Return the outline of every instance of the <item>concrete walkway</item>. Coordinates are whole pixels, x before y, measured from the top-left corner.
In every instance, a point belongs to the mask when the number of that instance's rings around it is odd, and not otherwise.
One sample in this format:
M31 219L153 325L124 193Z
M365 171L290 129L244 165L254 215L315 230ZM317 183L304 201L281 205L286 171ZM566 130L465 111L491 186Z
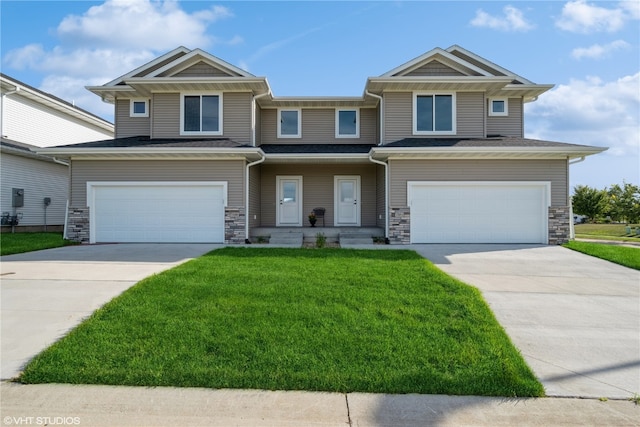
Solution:
M502 245L412 245L414 249L447 273L480 289L501 324L544 386L548 396L628 398L640 392L640 271L627 268L558 246Z
M1 379L9 379L18 375L23 365L74 327L94 311L145 277L173 267L188 260L199 256L222 245L190 244L120 244L108 245L73 246L0 257L1 335L0 359L1 367Z

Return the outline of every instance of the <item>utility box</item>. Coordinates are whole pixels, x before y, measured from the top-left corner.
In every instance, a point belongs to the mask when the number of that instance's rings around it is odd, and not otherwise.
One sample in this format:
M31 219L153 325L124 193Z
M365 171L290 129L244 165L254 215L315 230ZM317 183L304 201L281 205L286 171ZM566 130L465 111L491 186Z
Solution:
M50 205L51 203L51 198L49 197L45 197L44 200L44 205L45 207Z
M17 188L13 188L12 191L12 207L23 207L24 205L24 189Z

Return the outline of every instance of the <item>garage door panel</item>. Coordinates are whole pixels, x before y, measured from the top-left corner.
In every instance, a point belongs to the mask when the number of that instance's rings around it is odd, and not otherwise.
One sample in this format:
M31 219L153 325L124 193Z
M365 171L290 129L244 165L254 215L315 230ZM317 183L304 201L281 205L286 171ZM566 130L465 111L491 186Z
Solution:
M425 183L415 182L410 184L409 194L411 239L412 243L546 243L548 185L544 183Z
M92 228L95 234L94 242L224 242L224 212L225 186L220 184L202 184L198 185L188 184L158 184L152 185L142 183L138 185L96 185L94 189L93 224Z

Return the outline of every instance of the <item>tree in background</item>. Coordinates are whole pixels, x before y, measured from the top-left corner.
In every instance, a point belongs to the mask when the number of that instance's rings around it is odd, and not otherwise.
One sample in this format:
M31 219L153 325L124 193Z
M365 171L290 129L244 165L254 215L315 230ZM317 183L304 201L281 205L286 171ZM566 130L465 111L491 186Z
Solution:
M613 221L632 223L638 223L640 220L640 187L629 183L623 182L623 186L616 184L606 191L607 195L607 208L605 213L609 215Z
M608 206L608 193L604 190L599 190L583 185L574 186L574 194L572 197L573 212L577 214L586 216L591 222L604 215Z

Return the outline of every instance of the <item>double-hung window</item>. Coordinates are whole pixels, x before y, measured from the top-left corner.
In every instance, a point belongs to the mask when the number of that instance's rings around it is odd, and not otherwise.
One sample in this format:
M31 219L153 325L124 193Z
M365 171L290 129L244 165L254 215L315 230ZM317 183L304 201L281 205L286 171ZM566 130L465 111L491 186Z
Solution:
M335 118L335 138L359 138L359 109L336 109Z
M278 111L277 136L280 138L301 138L301 109L279 109Z
M454 93L414 93L413 106L413 134L418 135L451 135L456 133L456 101Z
M222 94L218 93L209 93L207 94L181 94L181 126L180 130L182 135L223 135L222 122Z

